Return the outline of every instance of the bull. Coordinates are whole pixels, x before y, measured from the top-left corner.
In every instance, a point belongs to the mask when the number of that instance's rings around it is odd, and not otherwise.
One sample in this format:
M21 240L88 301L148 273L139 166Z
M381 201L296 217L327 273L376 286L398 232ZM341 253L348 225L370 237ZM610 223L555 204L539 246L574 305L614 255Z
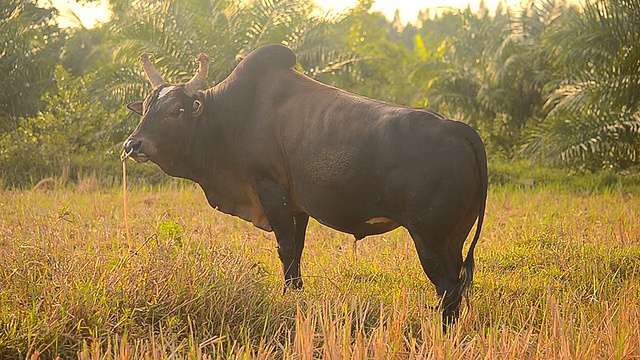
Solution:
M124 143L124 151L137 162L151 161L171 176L189 179L200 185L211 207L246 220L261 229L275 233L286 288L300 289L303 285L300 266L309 216L329 227L353 235L357 241L367 236L387 232L401 226L407 229L415 245L422 268L440 296L444 328L458 319L461 300L473 278L475 249L482 228L487 194L487 163L485 150L479 135L465 123L449 120L430 110L405 107L357 95L316 81L295 70L296 56L288 47L269 45L256 49L240 62L227 78L212 88L202 90L208 74L209 58L202 53L197 60L200 68L188 83L174 84L165 82L144 53L141 58L144 70L154 89L143 101L128 104L129 109L141 116L140 124ZM462 254L464 242L477 221L476 230L464 260Z

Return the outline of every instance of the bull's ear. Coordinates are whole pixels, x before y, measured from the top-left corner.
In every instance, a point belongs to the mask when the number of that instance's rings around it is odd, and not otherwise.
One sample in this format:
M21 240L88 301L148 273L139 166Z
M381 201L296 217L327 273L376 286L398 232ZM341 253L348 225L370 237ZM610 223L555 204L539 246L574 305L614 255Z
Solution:
M196 117L202 114L204 108L203 103L201 99L196 99L193 101L192 108L192 116Z
M139 101L137 102L133 102L128 104L127 107L128 109L141 116L143 115L143 103Z

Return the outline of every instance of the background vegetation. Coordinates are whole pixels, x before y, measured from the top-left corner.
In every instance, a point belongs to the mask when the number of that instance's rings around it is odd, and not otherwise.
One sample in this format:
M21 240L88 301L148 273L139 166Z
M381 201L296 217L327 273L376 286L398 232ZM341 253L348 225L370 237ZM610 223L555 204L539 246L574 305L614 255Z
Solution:
M594 0L575 5L553 0L532 0L519 8L449 10L441 13L425 9L412 25L388 20L380 13L370 13L373 0L361 0L354 8L341 15L322 15L311 2L299 0L257 0L244 3L223 0L111 1L113 18L95 28L60 28L56 22L57 9L43 8L33 0L0 0L0 80L5 86L0 98L0 177L5 187L29 186L46 177L53 176L76 180L87 173L96 172L101 181L110 181L120 169L116 160L123 140L133 129L139 119L123 110L126 103L140 99L150 90L137 61L142 51L153 52L153 60L167 80L178 82L187 80L195 70L194 55L205 50L213 60L208 84L213 85L228 75L241 58L257 47L271 42L289 45L299 56L300 70L316 79L371 97L407 105L431 107L449 117L468 122L482 134L493 163L508 163L515 160L569 168L578 173L608 171L625 174L638 173L640 145L640 2L628 0ZM137 176L156 177L154 170L137 170Z

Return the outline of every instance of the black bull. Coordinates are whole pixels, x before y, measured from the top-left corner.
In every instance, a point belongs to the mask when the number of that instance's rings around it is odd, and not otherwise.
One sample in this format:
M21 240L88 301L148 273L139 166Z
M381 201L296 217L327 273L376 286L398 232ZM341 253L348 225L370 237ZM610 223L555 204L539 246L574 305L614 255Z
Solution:
M213 88L200 92L208 72L208 58L201 53L199 72L186 84L166 84L143 54L143 66L155 89L143 102L129 104L130 109L142 116L141 122L125 143L125 151L138 162L151 160L169 175L193 180L201 186L211 206L251 222L263 230L275 232L286 285L296 289L302 287L300 262L309 215L329 227L354 235L356 239L386 232L401 226L406 228L414 241L422 267L442 299L443 318L445 325L457 319L462 296L472 280L474 263L473 254L482 227L487 193L487 167L484 147L477 133L464 123L448 120L430 110L408 108L363 97L314 81L293 69L297 59L291 49L271 44L249 54L225 80ZM476 231L464 262L462 256L463 245L477 218Z

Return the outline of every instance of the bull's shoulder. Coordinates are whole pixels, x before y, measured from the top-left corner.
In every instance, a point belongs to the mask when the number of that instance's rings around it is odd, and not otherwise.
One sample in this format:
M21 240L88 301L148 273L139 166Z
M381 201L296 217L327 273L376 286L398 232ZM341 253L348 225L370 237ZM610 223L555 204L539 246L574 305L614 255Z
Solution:
M280 45L265 45L253 51L245 58L241 62L238 66L235 71L237 74L248 75L259 75L274 70L285 69L294 67L296 63L296 57L292 50L287 47Z

